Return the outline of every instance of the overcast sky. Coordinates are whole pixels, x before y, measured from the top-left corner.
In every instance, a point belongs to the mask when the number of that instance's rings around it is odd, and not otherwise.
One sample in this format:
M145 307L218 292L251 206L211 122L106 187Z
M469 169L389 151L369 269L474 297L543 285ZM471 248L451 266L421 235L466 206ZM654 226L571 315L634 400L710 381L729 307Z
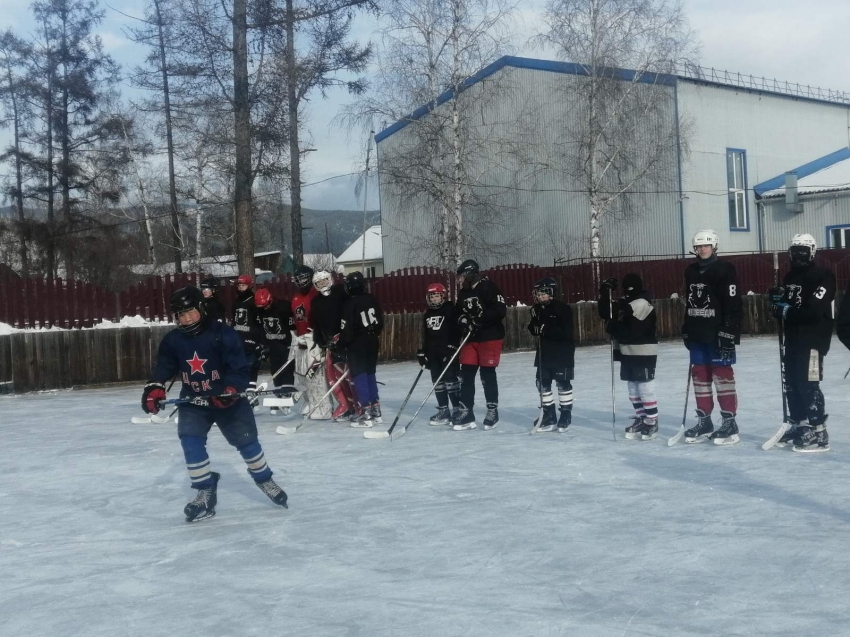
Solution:
M685 9L701 43L701 65L850 92L850 55L847 44L850 27L850 0L815 0L806 4L796 0L688 0ZM364 151L362 140L348 137L347 133L331 124L340 107L351 99L344 91L333 91L326 101L317 96L310 102L307 123L310 134L309 145L317 151L308 153L304 181L308 184L352 172ZM109 8L110 6L130 15L140 15L144 1L114 0L105 5L106 17L99 31L106 49L121 65L130 66L143 59L145 52L127 39L122 29L130 20ZM305 207L327 209L360 209L363 203L354 197L354 177L342 177L307 186L302 190ZM517 43L517 54L533 57L551 57L524 44L525 39L542 28L540 17L541 0L521 2L520 38ZM31 27L28 4L21 0L0 0L0 26L13 28L20 34L27 33ZM375 18L360 18L355 24L355 36L364 41L371 38L376 25ZM378 208L375 188L370 188L370 208Z

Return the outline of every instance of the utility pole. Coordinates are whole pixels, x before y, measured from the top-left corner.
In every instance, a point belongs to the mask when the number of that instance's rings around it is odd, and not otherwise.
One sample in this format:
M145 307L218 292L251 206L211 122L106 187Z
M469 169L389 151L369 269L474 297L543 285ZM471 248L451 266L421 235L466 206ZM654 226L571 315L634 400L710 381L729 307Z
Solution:
M372 139L374 135L374 130L370 130L367 143L367 149L364 185L363 223L362 247L361 264L361 272L365 277L365 262L366 240L366 235L368 227L367 220L368 191L370 167L371 145Z

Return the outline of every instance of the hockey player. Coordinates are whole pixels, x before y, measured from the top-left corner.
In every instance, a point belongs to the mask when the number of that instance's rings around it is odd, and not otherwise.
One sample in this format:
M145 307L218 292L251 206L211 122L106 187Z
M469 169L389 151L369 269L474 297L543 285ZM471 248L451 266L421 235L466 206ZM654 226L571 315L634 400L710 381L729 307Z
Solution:
M224 322L226 321L224 305L217 296L218 290L218 279L210 277L203 279L200 283L200 288L204 298L206 314L212 321Z
M614 341L614 359L620 361L620 378L628 383L629 397L635 411L633 423L625 428L625 437L629 439L652 440L658 436L658 412L654 381L657 358L656 317L650 294L644 290L641 277L635 273L628 273L622 281L624 297L614 302L613 309L609 303L612 293L617 287L617 279L608 279L601 284L598 305L600 316L607 321L606 330Z
M459 363L456 357L448 369L445 368L460 344L460 331L457 322L457 314L454 305L449 301L445 286L440 283L433 283L428 286L426 293L426 300L428 307L423 317L423 331L422 346L417 353L417 358L422 368L430 370L432 383L436 383L434 392L437 400L437 413L429 419L432 426L441 426L450 424L452 420L452 412L449 407L450 401L454 412L458 413L460 402L458 373ZM436 382L445 369L446 371L441 380Z
M170 307L178 327L165 335L159 346L156 364L150 381L145 385L141 401L143 411L156 415L166 397L165 382L179 373L182 380L181 398L196 399L196 403L179 405L178 433L192 486L197 492L195 499L184 507L187 522L199 521L215 515L219 474L210 470L210 461L206 448L207 435L215 421L224 438L240 452L255 483L276 504L287 507L287 495L274 481L258 438L256 423L248 401L238 393L246 390L249 380L249 365L240 340L233 329L206 316L202 294L196 287L186 287L175 291L170 300Z
M240 275L237 279L237 289L238 293L234 303L232 325L241 339L249 362L250 370L250 382L247 392L252 393L256 391L257 381L260 364L263 356L262 329L258 321L257 310L254 300L253 277L249 275ZM255 399L251 399L252 404L256 403Z
M719 260L717 256L718 238L714 230L701 230L694 235L692 246L697 259L685 269L685 319L682 328L682 335L685 345L689 349L697 411L698 423L684 433L686 443L697 443L710 438L718 445L736 444L739 440L739 430L736 422L737 398L733 368L736 358L735 345L740 343L740 329L743 312L735 268L731 263ZM722 421L720 428L715 432L711 418L714 402L712 396L712 381L716 390Z
M534 303L530 311L531 317L528 329L531 334L539 338L538 350L535 356L534 365L537 369L536 381L543 408L542 421L538 428L539 432L557 431L561 433L566 432L571 423L573 396L571 381L574 377L574 362L575 344L573 336L573 319L571 307L558 298L558 283L553 277L546 277L536 283L532 292ZM554 379L558 389L559 417L555 417L555 405L551 386Z
M461 278L462 288L459 292L456 307L462 334L472 333L459 354L461 369L461 405L453 425L454 430L459 431L476 428L474 412L475 378L479 368L487 407L483 430L492 430L498 422L498 387L496 369L499 363L505 332L503 322L506 312L504 299L496 285L486 277L481 276L478 263L471 259L462 262L456 274Z
M775 317L781 321L784 339L784 359L786 395L791 427L777 444L786 444L794 440L793 451L810 452L821 452L829 450L824 397L819 387L823 374L823 359L828 353L833 331L833 304L836 288L835 273L813 262L817 248L814 238L809 234L798 234L793 237L789 250L791 269L784 277L782 288L771 288L770 293L773 302L772 311Z
M355 387L362 411L361 415L351 423L351 427L371 427L382 422L376 376L376 370L379 346L379 336L383 326L383 315L380 304L374 296L366 291L364 278L361 272L355 271L347 275L345 282L345 290L348 296L344 302L341 327L338 343L345 348L347 362Z
M315 342L321 349L325 365L325 376L329 387L334 385L347 370L345 348L339 342L342 325L343 305L347 296L343 284L333 284L333 278L330 272L321 269L314 274L313 283L319 293L312 302L310 319ZM352 390L353 384L349 375L347 379L335 387L333 394L338 404L331 417L335 420L348 417L352 422L361 416L361 410ZM320 369L320 362L315 362L308 373L317 373Z
M317 401L326 393L328 388L324 374L307 374L314 365L320 367L323 359L322 351L314 342L310 321L312 300L320 293L313 285L314 270L308 266L302 265L296 269L293 278L297 291L291 303L295 334L293 353L295 360L295 373L305 378L306 388L303 398L302 415L308 414ZM324 405L316 408L310 418L328 420L332 414L330 403L326 400Z
M257 308L259 322L263 329L264 344L268 351L268 357L272 374L277 372L288 359L292 342L293 319L289 300L285 299L274 300L271 291L265 288L259 288L254 295L254 301ZM290 363L285 369L272 378L272 382L276 388L286 385L294 385L294 363ZM271 415L286 415L290 412L288 406L282 411L277 407L271 407ZM292 391L283 391L274 393L277 397L291 396Z

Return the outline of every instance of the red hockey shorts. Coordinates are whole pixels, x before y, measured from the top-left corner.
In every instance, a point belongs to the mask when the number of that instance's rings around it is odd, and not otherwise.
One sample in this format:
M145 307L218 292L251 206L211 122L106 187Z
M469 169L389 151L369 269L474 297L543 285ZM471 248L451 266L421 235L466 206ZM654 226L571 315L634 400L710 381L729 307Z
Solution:
M493 340L482 342L467 342L460 351L459 358L460 365L475 365L483 367L497 367L499 364L503 341L501 340Z

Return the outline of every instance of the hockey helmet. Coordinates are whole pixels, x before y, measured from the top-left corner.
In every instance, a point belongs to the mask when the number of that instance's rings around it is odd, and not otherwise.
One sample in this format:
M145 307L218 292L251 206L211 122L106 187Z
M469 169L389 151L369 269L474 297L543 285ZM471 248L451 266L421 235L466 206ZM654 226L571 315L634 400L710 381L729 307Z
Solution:
M471 282L479 275L480 271L479 263L472 259L467 259L457 268L457 275L463 277L464 281Z
M711 245L713 249L713 253L716 253L718 248L718 235L713 229L704 229L696 232L693 238L692 243L693 250L696 255L697 246Z
M253 277L250 275L241 275L236 279L237 286L241 285L245 285L249 287L253 286Z
M533 288L533 298L535 302L544 305L546 305L556 297L558 292L558 282L552 277L546 277L536 282ZM545 294L546 298L542 298Z
M293 276L293 280L298 288L303 293L307 292L312 283L314 273L313 269L305 265L301 265L296 270Z
M347 274L345 282L345 289L348 294L352 296L362 294L365 290L365 282L362 272L357 271Z
M214 291L218 289L219 284L217 279L213 277L209 277L201 280L199 286L202 291L205 289L210 289Z
M434 309L440 308L447 301L447 295L445 286L440 283L433 283L428 286L426 294L426 301L429 308Z
M789 250L789 255L792 266L797 266L806 265L813 261L817 250L816 241L812 235L804 233L794 235Z
M256 307L264 309L270 307L273 301L273 297L271 291L266 288L260 288L255 292L254 297L254 302Z
M320 293L324 296L329 296L333 285L333 278L330 272L324 270L320 270L315 272L312 279L313 284Z
M170 298L170 309L175 322L179 330L184 333L190 335L194 335L200 333L204 327L206 314L203 296L200 290L193 286L188 286L174 291ZM187 325L182 324L179 319L179 315L193 310L197 310L200 316L199 320Z

